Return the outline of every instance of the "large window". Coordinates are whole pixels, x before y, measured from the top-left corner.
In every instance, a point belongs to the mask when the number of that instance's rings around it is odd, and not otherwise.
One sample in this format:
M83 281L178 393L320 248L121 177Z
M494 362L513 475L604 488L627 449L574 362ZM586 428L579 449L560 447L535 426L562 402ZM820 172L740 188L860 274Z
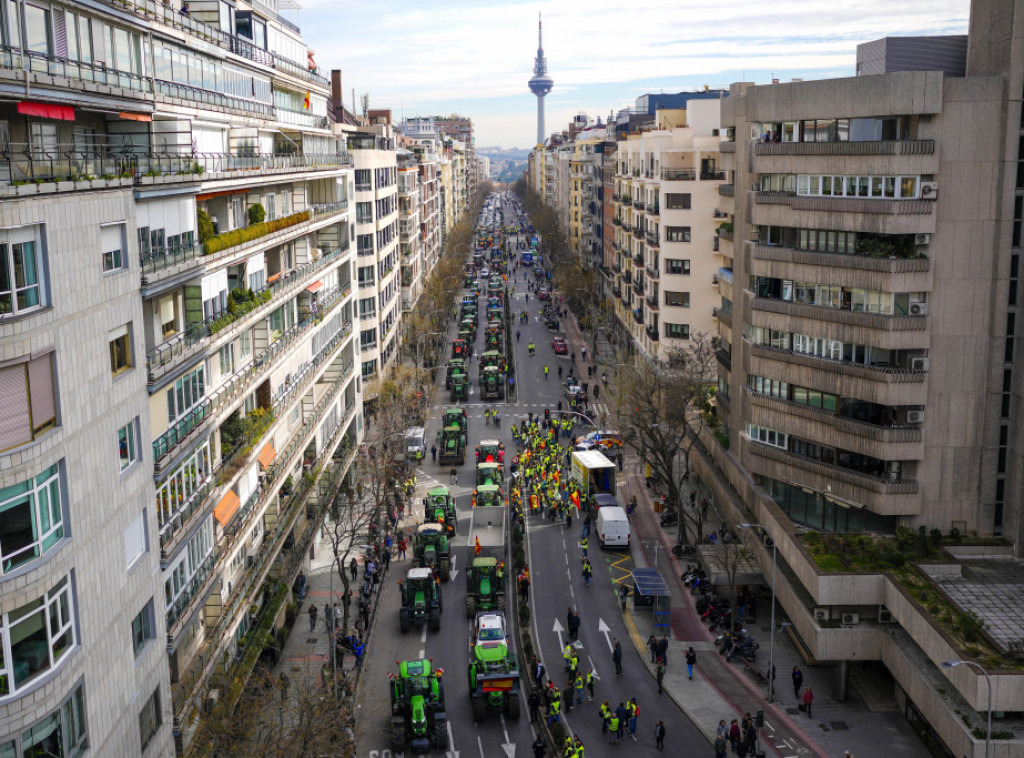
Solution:
M47 758L51 757L74 758L82 754L88 747L84 699L84 685L79 685L59 708L13 738L0 743L0 758Z
M690 275L690 259L666 259L666 273L671 274Z
M204 566L214 547L212 517L207 519L188 543L187 549L180 552L169 568L165 570L165 601L169 627L178 619L202 584L208 573L208 567Z
M679 339L689 339L690 329L688 324L678 324L663 322L662 325L664 336L668 338Z
M919 197L920 176L846 176L824 175L797 175L797 195L807 196L856 197L879 199L915 199Z
M44 305L42 263L38 243L35 238L35 227L4 232L0 232L0 317L7 315L18 315Z
M108 336L109 344L109 351L111 374L117 375L131 368L132 364L131 338L129 325L125 325L110 332Z
M666 241L671 242L690 242L691 234L690 227L678 227L668 226L666 229Z
M137 657L149 641L155 638L155 622L153 608L153 602L151 598L147 603L132 621L131 630L133 650L134 657Z
M205 380L204 367L200 365L191 371L178 378L167 392L167 400L168 422L170 424L183 417L196 406L203 402L205 395Z
M56 400L53 379L52 352L29 360L0 368L0 452L32 441L56 425Z
M203 484L208 480L211 468L210 461L209 442L206 441L169 475L166 480L157 485L157 504L158 522L161 533L170 528L175 528L181 524L175 523L175 517L188 511Z
M666 209L691 209L691 193L666 193Z
M763 427L753 424L748 424L747 432L750 439L775 447L783 449L787 448L788 435L770 428Z
M0 653L0 698L17 693L39 675L53 669L66 657L76 644L74 629L74 609L69 578L65 576L44 596L0 615L0 639L2 646Z
M64 535L62 503L58 465L54 465L33 478L0 490L0 574L7 573L30 561L43 555L60 542Z
M690 293L684 292L664 291L665 300L664 303L667 306L690 307Z
M119 463L119 471L123 472L142 458L138 440L139 433L138 426L138 417L117 430L118 459Z
M159 693L159 687L157 687L144 705L139 714L139 721L141 745L141 750L145 750L149 743L157 732L162 722Z

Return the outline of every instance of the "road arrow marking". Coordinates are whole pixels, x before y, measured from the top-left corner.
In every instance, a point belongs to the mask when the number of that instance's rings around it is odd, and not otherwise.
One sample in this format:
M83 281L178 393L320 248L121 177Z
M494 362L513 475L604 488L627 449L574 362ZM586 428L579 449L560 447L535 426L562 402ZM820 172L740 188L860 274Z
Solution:
M564 647L562 639L562 632L566 630L563 628L558 619L556 618L554 622L553 631L558 636L559 646L560 652Z
M508 758L513 758L515 751L515 743L509 741L508 733L506 723L503 715L500 715L500 719L505 742L501 745Z
M454 581L459 571L455 568L457 560L457 555L452 555L451 559L450 580Z
M604 635L609 646L610 651L614 653L614 646L611 640L610 633L610 628L603 620L599 618L599 624L598 631Z

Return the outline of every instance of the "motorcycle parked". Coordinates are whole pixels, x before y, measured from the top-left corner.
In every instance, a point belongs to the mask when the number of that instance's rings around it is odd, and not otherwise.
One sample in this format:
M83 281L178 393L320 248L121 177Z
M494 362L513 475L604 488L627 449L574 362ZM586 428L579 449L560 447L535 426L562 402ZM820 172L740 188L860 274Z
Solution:
M759 644L751 639L734 645L729 651L726 656L726 660L730 661L735 657L741 657L753 663L756 659L756 653L759 648Z

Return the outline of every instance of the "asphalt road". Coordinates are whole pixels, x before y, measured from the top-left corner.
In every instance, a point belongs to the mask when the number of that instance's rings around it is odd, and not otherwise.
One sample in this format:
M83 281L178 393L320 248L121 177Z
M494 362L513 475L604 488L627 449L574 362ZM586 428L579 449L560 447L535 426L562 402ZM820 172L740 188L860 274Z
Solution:
M452 580L443 587L444 609L440 633L415 628L404 635L399 631L397 579L405 574L402 562L393 562L371 642L368 647L359 701L358 756L374 758L398 758L390 749L387 672L396 670L395 661L428 656L445 669L446 699L451 744L447 756L528 756L535 736L524 701L521 719L515 722L493 714L479 724L473 722L466 678L471 628L463 609L465 590L463 569L471 559L473 540L470 515L470 496L474 474L473 449L480 440L498 437L506 444L506 468L516 449L509 429L529 412L542 415L545 406L554 412L562 391L556 370L560 364L567 375L571 359L553 354L551 337L539 315L540 307L532 293L526 303L527 286L520 272L519 281L510 281L512 311L530 310L530 323L516 326L523 334L514 346L518 403L480 401L476 360L483 348L483 329L479 329L470 368L472 392L465 406L469 417L467 462L459 470L459 485L451 486L460 517L453 550L455 567ZM588 758L628 749L631 755L654 754L654 724L665 721L671 746L707 746L701 734L666 695L658 695L656 684L641 664L615 598L618 582L629 577L633 559L629 552L601 551L592 538L590 556L595 571L589 589L583 585L578 544L582 523L574 518L572 529L536 516L527 517L527 557L531 570L531 625L549 676L559 687L565 684L562 655L568 607L578 608L581 619L579 656L582 671L592 668L599 678L592 703L584 693L583 704L562 716L570 731L583 739ZM626 737L627 748L609 744L597 713L601 700L608 700L613 707L635 696L641 708L636 742ZM427 459L418 467L417 499L438 483L449 485L449 469ZM449 405L441 371L427 422L428 446L437 433L443 408ZM611 650L616 636L623 647L623 676L615 676ZM500 430L484 424L483 409L498 408L503 419ZM536 355L530 358L526 346L532 338L537 346ZM523 676L530 676L529 661L523 663ZM550 366L549 378L545 380L542 367Z

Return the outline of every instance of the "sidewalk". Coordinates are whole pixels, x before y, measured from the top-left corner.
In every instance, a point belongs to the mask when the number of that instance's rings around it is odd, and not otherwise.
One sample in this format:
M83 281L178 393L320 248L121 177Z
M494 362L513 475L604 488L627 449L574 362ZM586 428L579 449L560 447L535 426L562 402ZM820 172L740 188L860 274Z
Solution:
M713 743L718 722L764 710L766 727L761 730L761 749L784 758L813 755L823 758L840 758L847 750L856 756L882 755L929 756L889 692L863 699L852 676L847 700L841 703L835 696L835 666L807 664L785 629L775 635L774 661L776 676L774 703L767 703L764 671L768 665L770 629L770 596L759 598L757 619L747 621L748 629L761 645L756 666L736 661L727 663L714 646L714 634L699 622L689 590L681 581L686 559L677 560L670 551L675 538L666 534L654 509L650 491L644 485L637 456L627 453L625 471L618 476L623 500L636 493L639 505L631 523L635 534L634 555L646 559L646 565L659 569L672 595L671 628L667 668L663 684L666 693ZM631 638L652 677L655 671L645 642L651 631L651 618L645 611L628 611L625 619ZM815 694L812 720L798 710L789 675L796 664L804 674L804 687L810 686ZM585 343L574 317L562 319L569 343L576 352ZM691 645L697 654L693 681L686 679L685 652ZM777 626L785 618L777 608Z

